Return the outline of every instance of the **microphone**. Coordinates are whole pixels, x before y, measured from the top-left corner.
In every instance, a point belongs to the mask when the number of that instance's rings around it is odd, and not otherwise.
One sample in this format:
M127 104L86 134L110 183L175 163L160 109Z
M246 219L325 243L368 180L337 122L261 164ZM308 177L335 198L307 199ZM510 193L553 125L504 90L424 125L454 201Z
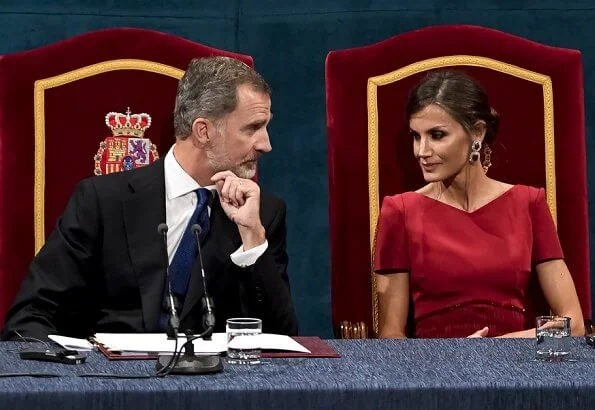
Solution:
M168 227L166 223L160 223L157 229L159 234L162 235L166 252L166 274L167 296L167 303L169 311L169 317L168 324L166 328L166 332L169 339L176 339L177 337L179 326L179 320L176 309L176 305L174 301L174 296L171 287L171 280L169 268L169 261L167 255L167 239Z
M211 340L212 335L215 323L214 306L212 299L208 295L206 285L206 279L202 259L199 234L200 236L201 228L199 224L192 224L191 229L197 240L198 259L203 285L204 295L201 301L203 306L204 317L203 318L203 326L207 328L198 336L192 336L192 331L188 330L186 331L187 342L183 344L182 348L172 356L170 355L159 355L156 367L158 373L169 374L203 374L220 372L223 368L222 362L220 354L212 354L195 356L193 341L201 336L205 340ZM164 238L166 238L167 224L160 224L158 229L161 234L165 228ZM177 325L175 334L177 342L177 333L179 325L179 321L176 314ZM170 285L168 296L173 297ZM181 350L184 350L184 354L180 356Z
M214 305L212 298L208 294L206 282L206 277L202 260L200 241L200 236L202 229L199 224L192 224L191 229L196 238L198 252L199 264L203 286L203 296L201 301L203 308L203 326L206 333L203 340L210 340L212 335L215 324Z

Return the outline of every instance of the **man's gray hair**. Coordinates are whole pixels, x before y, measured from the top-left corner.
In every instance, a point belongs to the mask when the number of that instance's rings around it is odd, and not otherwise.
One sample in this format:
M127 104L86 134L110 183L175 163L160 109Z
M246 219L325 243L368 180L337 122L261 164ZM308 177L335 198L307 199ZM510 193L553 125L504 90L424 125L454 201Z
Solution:
M269 86L260 74L239 60L228 57L216 56L218 57L196 58L191 61L188 68L179 83L176 98L174 113L174 125L176 138L184 140L192 133L192 125L197 118L207 118L214 122L220 120L224 115L234 111L237 105L237 89L240 85L247 84L252 86L254 90L270 95L271 91Z

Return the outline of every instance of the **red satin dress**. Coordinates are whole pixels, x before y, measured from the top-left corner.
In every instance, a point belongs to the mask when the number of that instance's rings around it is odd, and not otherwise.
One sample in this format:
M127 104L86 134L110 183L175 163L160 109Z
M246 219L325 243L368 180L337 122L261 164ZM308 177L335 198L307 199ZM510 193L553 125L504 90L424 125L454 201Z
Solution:
M544 261L564 258L554 223L546 203L544 190L518 184L497 198L473 212L466 212L415 192L409 192L384 198L378 225L375 259L375 272L381 274L403 272L410 275L410 290L414 311L415 336L427 338L450 337L465 337L488 325L490 337L534 327L535 318L528 299L529 280L534 273L534 266Z

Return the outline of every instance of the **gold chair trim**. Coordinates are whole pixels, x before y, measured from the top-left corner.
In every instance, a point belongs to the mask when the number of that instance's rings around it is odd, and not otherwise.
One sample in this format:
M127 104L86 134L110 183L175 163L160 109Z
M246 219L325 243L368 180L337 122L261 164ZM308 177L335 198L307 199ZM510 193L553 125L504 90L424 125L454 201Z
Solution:
M368 174L369 196L371 268L373 312L373 331L377 336L379 319L378 304L378 296L376 290L376 280L373 267L377 222L380 210L378 152L378 112L377 95L378 87L390 84L415 74L429 70L452 66L473 66L487 68L523 79L541 85L543 89L544 107L545 165L547 202L555 223L557 223L555 160L553 91L552 82L549 76L535 72L490 58L466 55L455 55L428 59L405 66L389 73L369 78L367 84L368 136Z
M34 86L34 126L35 148L34 159L35 163L34 176L34 227L35 253L36 255L45 242L45 217L44 213L45 173L45 110L44 103L46 90L100 74L120 70L137 70L151 72L179 79L183 76L184 71L171 66L155 62L137 59L117 59L103 62L87 66L58 75L35 81Z

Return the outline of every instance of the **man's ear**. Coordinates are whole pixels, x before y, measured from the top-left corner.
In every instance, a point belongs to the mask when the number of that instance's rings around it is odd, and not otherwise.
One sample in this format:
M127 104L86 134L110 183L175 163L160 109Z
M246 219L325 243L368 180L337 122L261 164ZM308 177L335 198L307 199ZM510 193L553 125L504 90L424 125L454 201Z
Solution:
M205 118L200 117L195 119L192 125L192 130L191 134L192 140L196 143L200 145L204 145L208 143L214 137L214 133L215 129L211 121Z

